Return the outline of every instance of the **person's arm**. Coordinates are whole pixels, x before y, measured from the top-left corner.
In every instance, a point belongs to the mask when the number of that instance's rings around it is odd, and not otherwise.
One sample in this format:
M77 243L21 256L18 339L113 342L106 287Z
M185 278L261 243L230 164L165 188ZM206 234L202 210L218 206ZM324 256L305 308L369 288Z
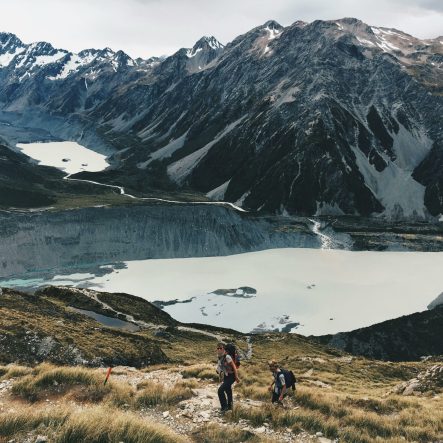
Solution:
M281 392L280 391L279 401L282 401L285 393L286 393L287 388L286 387L286 383L283 374L280 374L280 381L282 385Z
M273 391L273 387L275 383L275 381L274 379L268 389L271 393Z
M218 376L219 381L221 382L222 380L222 370L220 366L221 365L217 365L216 371Z
M282 401L284 397L284 393L285 394L287 389L286 385L283 385L280 395L279 400Z

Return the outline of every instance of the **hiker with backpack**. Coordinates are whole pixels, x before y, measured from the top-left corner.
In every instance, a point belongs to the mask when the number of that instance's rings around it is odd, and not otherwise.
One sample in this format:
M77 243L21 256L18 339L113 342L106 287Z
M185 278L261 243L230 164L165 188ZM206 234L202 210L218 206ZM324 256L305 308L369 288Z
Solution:
M292 371L288 371L280 368L275 360L270 360L268 364L274 378L269 388L269 391L272 392L272 403L282 404L283 399L286 397L289 388L295 389L295 384L296 380L294 375Z
M237 367L240 366L240 361L234 345L219 343L217 346L218 363L217 368L218 375L223 378L222 382L218 389L218 394L222 413L232 409L233 405L233 401L232 386L234 382L240 383Z

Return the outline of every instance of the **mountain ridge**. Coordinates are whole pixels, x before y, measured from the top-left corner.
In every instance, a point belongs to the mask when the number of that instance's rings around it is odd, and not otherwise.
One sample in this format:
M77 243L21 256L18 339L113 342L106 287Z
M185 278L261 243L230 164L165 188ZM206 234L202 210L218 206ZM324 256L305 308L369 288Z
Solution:
M0 106L4 112L16 111L26 116L32 110L52 115L66 115L98 134L114 153L113 166L102 173L80 174L78 178L95 176L115 184L124 184L128 173L137 178L139 192L168 183L176 189L188 189L232 202L247 209L276 214L378 216L397 219L425 219L439 217L443 212L442 183L443 135L439 117L443 112L443 83L442 79L443 45L438 39L421 40L395 29L370 26L353 17L339 20L300 22L284 27L273 21L269 21L236 38L225 46L213 42L200 49L204 37L190 49L182 49L167 58L133 62L120 53L119 61L98 57L91 66L74 71L65 70L70 60L48 62L49 58L37 59L45 63L37 71L0 69ZM43 57L56 57L55 49L42 45ZM55 128L59 136L64 134L65 128ZM16 55L10 66L20 64ZM68 75L55 81L62 71Z

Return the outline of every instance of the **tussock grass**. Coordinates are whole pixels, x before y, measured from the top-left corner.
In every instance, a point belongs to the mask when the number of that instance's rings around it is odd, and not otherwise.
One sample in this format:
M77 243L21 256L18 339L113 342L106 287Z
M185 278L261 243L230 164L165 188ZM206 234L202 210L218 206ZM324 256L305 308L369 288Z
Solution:
M62 408L46 410L37 410L34 408L30 408L24 407L17 411L0 414L0 437L8 437L15 436L24 432L33 430L37 430L41 427L52 428L56 428L63 424L69 415L68 411Z
M195 379L184 379L179 382L179 385L185 388L195 389L201 386L201 383Z
M74 443L78 442L99 443L119 442L132 443L185 443L185 439L163 426L138 417L133 414L122 412L104 407L93 407L77 412L70 411L66 409L55 408L48 410L37 410L28 408L18 411L0 415L0 437L6 437L19 436L26 432L33 431L39 431L50 437L50 441L56 443Z
M234 388L235 395L265 402L263 407L245 406L236 400L234 411L225 417L235 422L244 419L254 426L261 426L266 422L276 430L291 429L295 431L322 432L327 438L338 438L344 442L360 443L413 441L423 443L443 440L443 398L421 397L405 397L386 393L395 385L411 378L427 367L427 363L416 362L400 363L373 361L362 358L340 359L340 353L332 353L301 337L271 335L253 337L253 358L242 362L239 375L241 383ZM145 372L164 370L181 373L184 379L173 386L165 386L152 380L145 380L134 389L128 384L115 379L131 377L131 370L117 369L108 385L103 386L105 371L76 367L59 367L43 364L33 369L12 365L0 367L0 378L16 378L12 393L32 402L55 397L60 400L60 411L45 413L24 409L24 413L0 414L0 438L45 426L51 442L74 442L78 441L97 442L175 441L176 436L153 436L148 423L137 418L140 408L169 408L192 396L192 389L205 386L219 379L214 369L215 359L215 339L177 330L170 344L164 344L166 355L176 362L190 361L189 347L196 343L197 351L192 356L192 363L196 362L195 355L199 355L199 363L183 367L176 364L162 364L147 368ZM266 361L275 357L284 368L293 370L299 380L295 396L285 400L286 408L271 405L268 389L272 379ZM192 438L198 442L239 441L263 443L263 438L233 427L232 423L225 426L202 424ZM312 381L320 381L329 385L324 388L315 385ZM84 415L78 413L78 403L85 409ZM122 413L118 407L124 405L128 412ZM100 433L108 436L106 440L101 439ZM43 404L37 403L33 406L40 409ZM67 412L63 412L63 407L71 407ZM77 403L74 408L69 400ZM101 402L100 408L94 405Z
M176 404L193 396L191 389L186 384L178 383L170 388L166 388L161 384L150 381L146 381L139 385L142 389L138 392L135 400L138 406L149 407L154 407L160 405L168 406Z
M413 408L416 412L422 408L421 404L414 403L403 399L397 398L388 398L383 401L379 399L365 397L359 398L346 397L343 401L343 404L351 408L359 408L364 410L369 411L375 412L379 414L393 414L401 411L408 408Z
M267 387L262 386L258 384L256 385L246 385L242 383L234 388L237 390L235 391L241 393L242 397L252 399L254 400L269 401L271 397L271 395Z
M105 385L103 384L104 376L97 371L81 367L56 367L47 364L43 364L38 366L29 374L14 384L12 388L12 393L29 401L34 402L52 396L60 396L68 394L70 398L79 402L100 402L106 400L118 405L129 402L133 394L132 389L128 386L111 382Z
M28 367L19 365L12 364L4 366L0 366L0 380L4 379L17 378L22 377L31 373L32 369Z
M315 396L312 396L308 404L301 408L295 409L291 408L285 409L271 405L267 405L261 408L236 407L230 417L235 421L245 419L255 426L262 426L265 422L270 423L275 429L290 427L296 432L304 429L314 433L319 431L329 438L339 438L344 441L360 442L365 443L374 441L378 438L387 439L403 438L409 441L418 441L422 442L439 441L443 433L443 427L441 419L441 413L430 411L425 415L414 413L414 408L409 408L391 415L383 415L365 410L343 407L338 398L336 410L325 406L325 402L315 405Z
M133 414L118 412L113 409L109 410L98 407L84 412L72 414L67 422L59 430L55 439L55 443L70 443L79 442L98 443L119 442L123 441L126 443L184 443L186 440L162 425L137 417Z
M237 442L260 443L270 443L275 441L267 438L256 435L252 432L230 427L220 426L216 424L207 424L192 434L193 441L197 443L225 443L229 442L232 443Z
M204 364L199 364L197 365L193 365L186 368L181 371L183 378L197 378L207 380L218 381L219 377L215 370L214 365Z
M266 422L276 429L291 428L295 432L306 430L312 433L321 432L330 439L338 438L342 441L361 443L368 443L376 441L411 441L422 442L441 441L443 433L443 412L441 399L430 400L429 398L403 397L395 395L383 396L398 376L397 383L414 371L412 365L386 371L386 379L382 378L382 368L388 367L390 363L378 362L365 363L357 361L356 366L365 380L369 373L375 373L379 379L377 389L355 380L361 376L353 374L354 380L346 374L330 374L326 372L329 364L337 364L326 359L318 364L322 369L314 368L318 375L317 379L330 384L330 388L322 388L308 384L304 378L299 376L299 381L295 395L285 400L286 408L271 405L268 387L272 380L271 374L267 371L266 364L255 361L248 362L241 367L240 376L242 383L234 388L241 397L265 401L265 406L260 408L236 406L229 419L236 421L244 419L254 426L261 426ZM282 366L293 370L292 362L297 361L288 359ZM349 363L343 371L348 371ZM332 384L333 375L336 383Z

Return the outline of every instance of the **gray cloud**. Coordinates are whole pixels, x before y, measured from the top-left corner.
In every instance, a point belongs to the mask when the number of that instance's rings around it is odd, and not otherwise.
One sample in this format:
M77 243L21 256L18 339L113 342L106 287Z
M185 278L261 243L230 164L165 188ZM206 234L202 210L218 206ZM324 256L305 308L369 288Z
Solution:
M424 8L430 9L430 10L443 12L443 2L440 0L420 0L416 2Z
M203 35L214 35L224 43L269 19L274 19L287 26L297 20L334 19L349 16L360 18L368 24L398 28L421 38L433 38L443 34L443 0L284 0L225 0L221 2L202 0L41 0L0 0L0 30L14 32L26 42L45 40L57 46L76 51L84 48L109 46L115 49L122 49L132 56L148 57L152 55L169 54L182 47L189 47Z

